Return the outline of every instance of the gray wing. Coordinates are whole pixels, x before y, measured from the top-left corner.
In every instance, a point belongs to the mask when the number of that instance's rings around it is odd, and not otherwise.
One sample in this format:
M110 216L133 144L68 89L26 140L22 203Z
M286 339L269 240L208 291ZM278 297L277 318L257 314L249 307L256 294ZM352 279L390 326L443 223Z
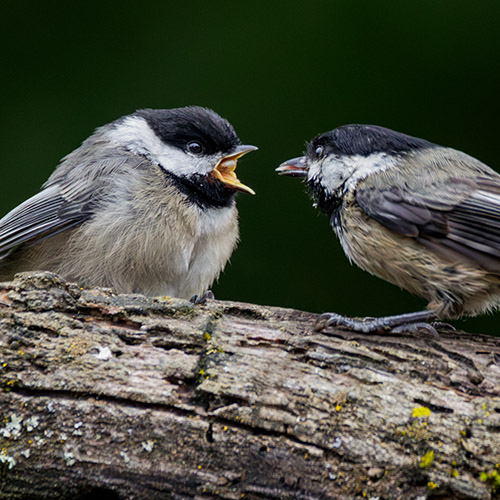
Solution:
M64 186L57 184L52 184L24 202L10 212L0 220L0 259L4 258L22 245L31 245L47 237L51 236L83 222L92 215L92 201L94 197L90 189L83 189L76 186Z
M395 232L415 239L428 248L453 261L466 259L492 272L500 273L500 176L487 177L477 176L463 179L451 178L443 179L414 193L396 186L380 189L374 184L359 187L356 193L356 200L366 214Z
M30 246L45 238L52 236L86 221L93 215L96 204L101 200L103 193L108 193L114 184L112 174L125 168L133 170L141 168L145 160L143 158L115 148L106 149L103 145L106 141L98 134L94 134L77 149L65 158L52 174L40 192L17 207L0 220L0 259L4 258L21 246ZM93 150L99 150L99 155L94 154Z

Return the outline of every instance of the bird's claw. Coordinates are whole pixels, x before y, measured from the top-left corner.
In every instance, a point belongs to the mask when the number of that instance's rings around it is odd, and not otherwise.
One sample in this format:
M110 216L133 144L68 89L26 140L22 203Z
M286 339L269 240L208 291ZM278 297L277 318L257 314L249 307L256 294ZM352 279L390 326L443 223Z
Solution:
M315 331L321 331L330 326L342 326L359 333L391 333L395 334L408 333L418 333L423 330L434 337L439 336L437 329L441 327L442 323L430 323L430 321L436 317L432 311L420 311L418 312L377 318L369 317L358 319L352 318L335 313L327 313L321 314L316 322Z
M355 319L335 313L325 313L320 315L316 323L315 328L316 331L321 331L330 326L343 326L354 331L364 333L377 333L388 329L384 322L377 318L373 318L369 317L361 319Z
M447 323L436 321L437 322L432 322L431 325L436 329L437 329L454 332L456 329L454 326L448 323Z
M315 330L317 331L321 331L329 326L335 325L336 327L338 324L337 319L341 317L342 316L335 313L324 313L320 315L316 321L315 326Z
M420 334L423 330L427 333L432 337L439 338L439 334L434 325L430 323L421 322L419 323L410 323L397 326L391 329L391 333L398 334L404 333L413 334Z
M216 299L214 294L211 290L207 290L201 297L199 295L195 295L191 297L190 302L196 305L206 305L206 304L208 300L212 300Z

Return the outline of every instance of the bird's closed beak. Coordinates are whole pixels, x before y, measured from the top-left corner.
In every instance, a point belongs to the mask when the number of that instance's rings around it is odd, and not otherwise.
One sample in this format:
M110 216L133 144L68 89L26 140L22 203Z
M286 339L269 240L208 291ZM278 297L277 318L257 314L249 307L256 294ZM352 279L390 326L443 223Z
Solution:
M214 168L213 173L217 179L224 183L226 187L236 190L252 194L256 194L251 188L241 183L237 177L235 171L237 164L237 160L244 155L259 148L251 145L241 145L236 148L235 152L222 158Z
M280 175L285 175L295 177L307 177L309 169L307 165L307 160L305 156L302 156L288 160L281 164L276 170Z

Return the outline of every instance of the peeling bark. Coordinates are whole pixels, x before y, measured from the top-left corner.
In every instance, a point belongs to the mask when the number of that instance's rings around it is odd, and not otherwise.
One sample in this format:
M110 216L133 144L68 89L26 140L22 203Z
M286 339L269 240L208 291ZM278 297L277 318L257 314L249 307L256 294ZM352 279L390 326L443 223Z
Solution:
M83 290L49 273L22 274L0 289L0 498L93 498L105 492L109 498L138 499L329 499L362 498L407 499L432 497L488 499L500 497L500 338L443 331L440 336L364 335L339 329L323 334L312 331L315 315L294 310L232 302L210 301L206 306L194 306L185 300L116 294L106 289Z

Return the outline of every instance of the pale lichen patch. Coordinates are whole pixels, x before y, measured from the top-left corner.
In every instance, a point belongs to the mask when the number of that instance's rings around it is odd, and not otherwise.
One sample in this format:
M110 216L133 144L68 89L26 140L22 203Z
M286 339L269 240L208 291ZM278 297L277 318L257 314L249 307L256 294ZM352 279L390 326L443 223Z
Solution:
M149 440L147 441L143 441L141 444L144 451L148 452L148 453L152 451L154 447L155 443L153 440Z
M5 427L0 429L0 434L5 438L17 440L21 435L22 428L22 424L23 418L15 414L10 414L10 420Z
M0 452L0 463L5 464L7 465L8 469L12 469L16 464L17 462L14 457L7 454L7 449L3 448Z

